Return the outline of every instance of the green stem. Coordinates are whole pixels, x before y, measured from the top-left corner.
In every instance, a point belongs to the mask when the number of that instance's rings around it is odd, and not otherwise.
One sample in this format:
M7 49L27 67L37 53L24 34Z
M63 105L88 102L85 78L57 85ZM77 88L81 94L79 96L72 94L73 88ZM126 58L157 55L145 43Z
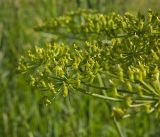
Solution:
M143 103L141 104L135 104L129 106L132 108L134 108L137 107L135 108L144 106L151 103Z
M116 128L117 132L118 133L120 137L124 137L118 124L115 118L113 118L113 121ZM98 74L98 78L100 86L100 87L104 87L104 84L102 78L100 74ZM104 95L108 97L106 94L105 90L103 89L102 91Z
M120 137L124 137L124 136L118 123L115 118L113 118L113 122L116 128L117 132L119 136Z
M155 103L156 100L147 100L137 99L133 102L138 103Z
M89 84L83 83L84 85L97 89L104 91L103 92L104 95L104 92L110 90L108 89L110 88L106 87L101 86L103 87L100 86L100 87ZM124 90L117 89L118 92L126 93L131 94L136 94L136 92L132 92ZM106 94L106 93L105 92L105 94Z
M148 84L143 81L140 81L143 85L151 91L153 91L151 92L158 96L160 95Z
M101 74L98 74L98 78L100 86L100 87L104 87L104 84L102 79L100 75ZM103 93L106 97L107 95L105 91L106 90L102 90Z
M77 88L79 89L75 88L76 90L80 91L80 92L91 96L96 97L100 99L113 101L117 102L121 102L124 100L117 98L109 97L101 95L94 93L83 90L85 89Z
M96 89L102 90L104 95L107 96L106 91L108 91L110 89L106 87L102 87L101 84L100 84L100 87L92 85L91 84L82 83L88 87L90 87ZM146 101L151 100L153 101L157 100L158 98L153 96L142 95L141 97L142 102L146 99ZM135 94L136 95L137 93L135 92L126 91L126 90L119 90L119 89L117 89L118 92L122 92L122 93ZM100 83L100 82L99 82ZM151 95L152 95L152 94Z

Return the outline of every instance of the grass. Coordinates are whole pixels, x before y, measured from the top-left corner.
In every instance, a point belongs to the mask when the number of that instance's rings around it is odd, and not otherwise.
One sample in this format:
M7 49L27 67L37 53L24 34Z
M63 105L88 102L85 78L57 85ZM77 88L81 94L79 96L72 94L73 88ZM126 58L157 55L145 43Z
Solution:
M113 121L110 117L109 112L110 111L105 102L102 102L89 97L74 93L70 94L70 98L59 98L55 99L53 104L46 106L41 100L42 93L31 88L26 84L24 78L18 75L15 70L17 61L20 55L24 53L26 49L30 48L36 44L40 44L43 46L44 41L50 41L50 39L42 37L41 35L33 31L33 27L46 21L50 20L50 18L61 15L67 11L78 9L76 0L64 0L60 1L52 0L14 0L16 1L8 0L1 0L0 3L0 72L0 107L1 105L0 114L0 137L111 137L117 137L118 135L114 127ZM99 5L96 0L92 0L91 5L84 0L81 0L80 7L97 9L103 12L108 12L114 10L120 13L127 11L136 12L139 10L146 11L150 5L152 9L158 10L158 0L157 3L150 0L144 0L140 2L136 0L128 1L120 0L110 1L100 0ZM160 133L160 123L153 118L143 114L120 122L122 129L127 136L132 137L158 137Z

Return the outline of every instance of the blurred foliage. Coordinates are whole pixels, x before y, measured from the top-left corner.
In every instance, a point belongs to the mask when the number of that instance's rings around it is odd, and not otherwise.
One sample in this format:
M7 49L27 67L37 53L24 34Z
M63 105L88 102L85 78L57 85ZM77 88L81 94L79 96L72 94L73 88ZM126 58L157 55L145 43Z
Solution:
M67 11L74 10L78 8L89 8L96 9L102 12L106 12L115 11L121 13L128 11L135 13L140 10L144 12L149 8L159 10L160 1L156 0L98 0L49 0L1 0L0 3L0 73L0 107L1 105L0 114L0 137L95 137L99 136L103 137L108 136L118 136L113 126L112 120L108 114L109 109L104 102L90 98L86 96L69 95L69 98L61 98L55 99L53 104L45 106L45 102L41 101L41 97L44 92L39 93L34 89L27 86L23 77L17 75L15 70L18 58L25 50L38 43L43 46L44 41L50 41L50 38L32 31L34 26L41 25L43 21L48 21L53 17L61 15ZM159 122L145 114L143 114L121 122L122 128L128 136L139 137L158 137L160 133L159 132L160 126Z

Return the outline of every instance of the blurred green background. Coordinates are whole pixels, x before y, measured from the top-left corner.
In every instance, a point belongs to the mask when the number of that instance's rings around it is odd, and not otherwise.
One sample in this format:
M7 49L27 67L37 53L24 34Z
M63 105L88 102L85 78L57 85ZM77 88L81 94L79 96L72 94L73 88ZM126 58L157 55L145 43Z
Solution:
M41 100L43 93L33 89L26 84L24 77L16 73L16 67L18 58L28 49L36 45L43 45L44 41L50 41L50 39L42 36L42 35L33 31L34 27L47 21L54 17L61 15L66 12L80 8L88 8L97 10L105 13L113 11L117 12L121 14L127 11L129 11L135 14L139 11L146 13L148 8L158 11L160 10L160 0L0 0L0 137L117 137L118 135L115 129L112 119L110 118L109 111L104 101L96 100L87 96L78 95L73 93L67 98L56 98L51 105L45 106ZM151 116L140 114L135 117L120 121L121 127L124 133L129 137L160 137L160 122L155 119Z

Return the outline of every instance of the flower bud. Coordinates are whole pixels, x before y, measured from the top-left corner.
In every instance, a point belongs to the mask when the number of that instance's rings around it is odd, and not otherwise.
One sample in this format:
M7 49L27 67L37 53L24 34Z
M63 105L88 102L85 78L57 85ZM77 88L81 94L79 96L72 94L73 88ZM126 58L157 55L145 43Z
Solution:
M151 50L152 53L151 54L153 58L155 61L159 61L159 58L157 54L154 50Z
M63 67L57 66L54 68L54 70L57 76L58 75L59 75L63 77L64 76L64 72L62 68Z
M99 33L100 31L100 26L97 22L95 28L96 26L96 32Z
M132 82L134 82L134 74L133 69L132 71L130 67L128 68L128 72L129 80Z
M95 76L93 73L94 72L89 71L88 74L89 78L89 82L90 84L93 83Z
M139 26L139 30L142 31L144 27L144 22L141 20L140 19Z
M30 79L31 86L35 86L36 79L35 81L35 79L31 74Z
M150 113L151 109L151 105L149 104L147 104L143 107L145 107L145 111L146 113Z
M139 81L143 81L143 75L142 71L138 70L140 69L135 69L135 79Z
M145 78L147 74L147 72L145 66L146 65L144 65L139 62L139 66L142 73L142 77Z
M158 67L156 66L153 72L152 77L154 79L158 81L160 78L160 73Z
M43 77L43 72L38 70L37 73L40 77Z
M78 87L80 87L81 83L81 81L80 74L78 72L76 80L77 86Z
M125 114L125 113L122 109L118 107L114 107L112 112L112 116L116 118L118 120L122 119Z
M78 69L78 67L79 63L78 65L75 61L75 63L73 63L72 67L74 70Z
M125 105L128 107L130 107L132 103L132 100L130 96L125 96L124 101L125 101Z
M47 84L49 91L52 91L50 92L55 93L55 88L53 84L52 83L48 83L48 86Z
M99 70L100 66L96 60L94 67L94 73L97 74Z
M116 96L118 96L118 94L116 84L113 80L110 79L109 81L111 92L114 92L112 93Z
M151 33L152 35L153 29L153 28L151 24L149 24L148 27L149 33Z
M40 83L41 87L46 88L46 84L44 80L41 80Z
M121 24L122 22L122 27L124 30L127 26L126 22L122 21Z
M63 84L63 95L64 97L68 96L68 88L66 83L64 81Z
M136 85L135 89L139 96L143 96L142 88L140 84L136 84Z
M90 57L88 61L91 66L92 69L95 63L93 59L91 58Z
M131 81L126 81L125 84L128 91L132 91L132 86L130 82Z
M150 11L148 14L148 22L151 23L153 15L152 15Z
M87 72L89 71L91 66L87 60L87 63L85 64L85 68Z
M118 63L117 68L117 74L119 78L122 82L124 81L123 76L123 69L122 68Z
M49 100L47 96L44 96L42 99L43 103L47 106L51 104L52 102Z
M160 84L159 80L151 80L151 83L156 90L159 91L160 91Z
M160 73L158 67L156 66L152 74L151 84L153 85L156 90L160 91Z

